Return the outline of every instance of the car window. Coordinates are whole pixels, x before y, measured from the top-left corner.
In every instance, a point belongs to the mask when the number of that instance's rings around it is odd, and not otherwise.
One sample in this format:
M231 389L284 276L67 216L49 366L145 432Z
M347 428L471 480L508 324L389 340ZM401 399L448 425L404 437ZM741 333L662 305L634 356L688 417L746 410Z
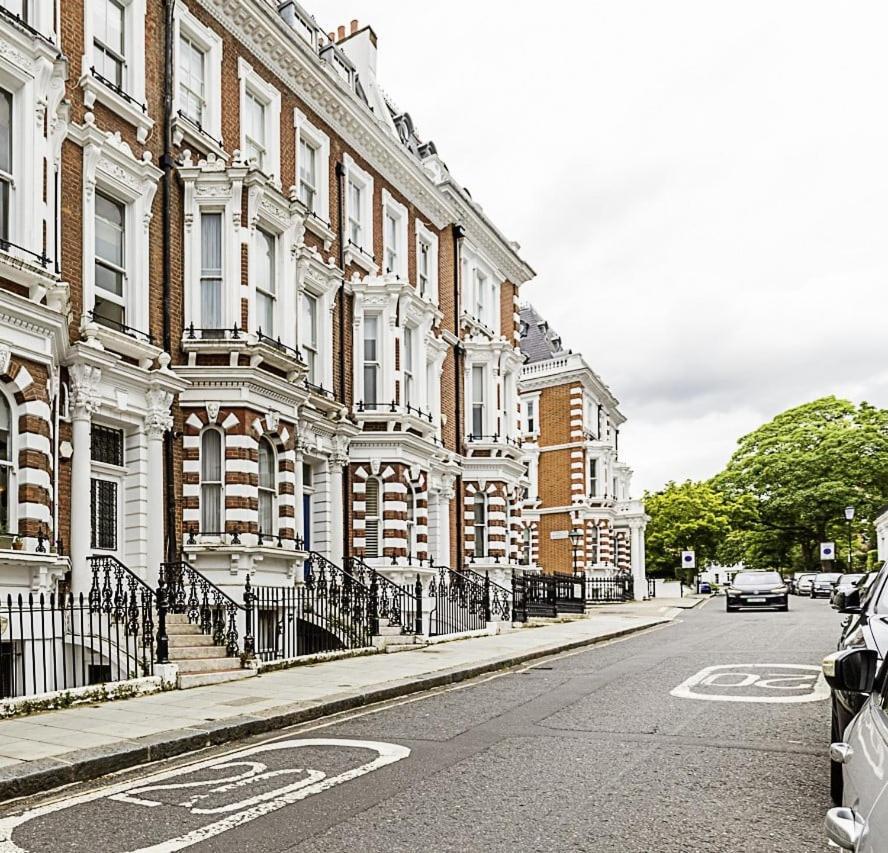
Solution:
M822 581L826 581L833 582L841 578L843 576L839 573L820 573L815 577L818 582Z
M869 613L880 614L888 613L888 602L884 594L886 583L886 578L888 578L888 563L883 565L875 579L866 589L863 595L862 602L862 609Z
M779 585L783 583L783 581L779 574L775 572L740 572L734 579L734 584L745 585L764 585L768 584Z

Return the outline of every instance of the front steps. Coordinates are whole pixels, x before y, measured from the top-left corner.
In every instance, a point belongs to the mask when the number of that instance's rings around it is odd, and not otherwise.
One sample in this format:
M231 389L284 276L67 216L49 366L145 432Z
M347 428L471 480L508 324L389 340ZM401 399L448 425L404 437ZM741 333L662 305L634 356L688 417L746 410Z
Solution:
M404 634L399 626L390 626L387 619L379 619L379 633L373 637L373 645L378 649L387 653L414 650L428 645L427 638L413 634Z
M242 668L240 657L227 657L225 648L214 644L211 636L202 633L199 627L189 622L186 614L168 614L166 624L169 647L169 662L178 665L177 685L180 689L221 683L256 676L256 670Z

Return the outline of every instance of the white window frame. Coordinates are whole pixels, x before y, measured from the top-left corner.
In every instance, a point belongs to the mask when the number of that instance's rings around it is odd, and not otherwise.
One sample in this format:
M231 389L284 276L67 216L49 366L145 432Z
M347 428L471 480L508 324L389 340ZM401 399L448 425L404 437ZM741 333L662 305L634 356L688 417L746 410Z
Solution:
M417 497L415 488L412 482L408 482L405 498L406 514L406 527L405 531L407 555L415 555L417 552L417 543L416 539L417 529Z
M587 492L590 498L598 497L600 493L600 485L602 481L602 474L600 460L597 456L589 456L586 465L586 472ZM595 477L592 476L593 466L595 471Z
M279 334L279 298L282 284L280 278L281 235L275 233L262 223L254 229L253 237L250 247L250 257L251 279L253 283L253 315L252 330L272 338ZM267 252L268 240L272 241L272 249L270 261L271 289L260 287L260 280L258 274L258 258ZM259 310L260 296L271 301L272 321L272 328L268 329L262 321Z
M489 554L489 496L479 488L474 494L472 503L473 515L474 548L473 552L475 559L487 559ZM482 506L484 514L483 524L480 524L477 511L479 504ZM480 540L481 547L479 549L479 529L482 533Z
M226 329L225 318L225 243L226 218L224 211L207 207L199 209L197 226L200 255L198 260L199 272L198 286L199 292L197 296L199 324L201 329ZM209 268L205 268L203 262L203 226L204 218L210 216L218 216L220 221L220 251L218 275L208 275ZM220 316L215 324L209 324L203 313L203 300L204 282L209 280L218 281L219 293Z
M361 382L363 393L363 402L366 410L375 410L384 407L384 401L380 399L374 400L367 399L365 372L368 367L374 367L376 371L376 396L382 397L385 393L384 388L384 377L383 318L381 314L372 313L364 316L361 328L360 348L361 364ZM372 320L376 327L376 358L368 362L366 358L367 320Z
M301 348L303 339L302 325L304 318L302 311L302 296L307 295L315 299L317 305L316 332L317 360L316 379L309 381L330 391L333 386L333 330L331 314L337 289L341 284L341 279L335 268L326 266L318 258L311 256L307 263L296 263L297 299L296 324L296 346Z
M522 430L525 435L534 436L539 436L539 425L540 409L539 405L540 395L522 397ZM532 409L533 417L530 413Z
M200 533L214 535L224 533L226 528L225 495L225 436L224 431L214 426L209 426L201 432L199 447L199 466L198 470L199 482L199 519ZM207 481L204 476L204 439L209 432L217 434L219 438L219 463L220 479L216 481ZM220 523L217 530L205 530L205 518L204 513L205 507L204 486L213 486L219 488L219 499L218 514Z
M174 63L174 134L179 137L176 145L181 145L184 139L197 146L199 150L207 150L224 157L221 122L221 102L222 82L221 77L223 44L221 36L198 20L181 1L175 4L174 19L174 41L176 53ZM205 115L198 128L189 116L181 120L180 111L184 114L184 105L180 96L180 74L179 52L183 36L188 39L204 53Z
M106 259L99 259L94 247L93 257L94 295L92 309L95 313L95 305L99 298L118 306L122 310L124 326L132 326L127 322L129 318L128 303L132 301L129 297L129 262L131 258L129 250L130 234L133 224L129 205L123 200L117 198L102 188L97 188L96 195L100 195L109 202L118 206L122 209L123 218L122 233L122 266ZM102 266L122 276L121 296L95 285L95 266ZM104 318L105 322L111 322L111 328L120 330L113 318ZM93 228L98 214L94 206L94 217ZM95 317L96 322L102 323L103 319Z
M9 434L10 460L0 460L0 466L7 469L8 518L4 519L0 518L0 524L5 524L8 535L17 535L18 529L18 507L17 503L18 491L18 453L19 455L17 420L17 407L13 396L0 386L0 404L7 407L9 415Z
M382 480L375 476L369 476L365 482L365 557L372 558L378 558L384 556L383 529L384 508L383 497L384 493ZM369 502L367 498L371 481L376 487L376 513L371 516L369 512ZM368 536L371 522L375 523L376 541L375 553L370 553Z
M408 278L408 212L406 206L399 203L384 187L382 191L383 223L383 261L382 266L383 272L389 272L405 282ZM395 245L391 246L392 236L389 232L388 222L390 218L393 222L394 238ZM390 254L394 256L390 265Z
M84 91L84 106L91 110L96 102L101 103L136 128L138 142L145 143L155 123L142 107L145 103L145 57L147 50L145 35L146 0L119 0L124 8L124 40L125 78L121 88L133 101L123 97L112 88L97 79L92 71L94 64L94 46L93 5L89 2L84 3L84 51L82 59L81 78L79 82Z
M262 79L241 56L238 60L238 75L240 87L239 115L240 119L240 149L242 158L246 156L246 130L244 118L246 114L247 97L248 93L264 106L265 156L261 171L270 177L276 185L280 187L280 128L281 94L276 88Z
M306 227L311 228L311 219L316 218L329 227L330 220L329 203L329 177L330 145L329 136L311 124L302 112L295 108L294 117L296 164L296 186L301 187L299 158L303 140L314 149L315 153L317 177L316 181L314 205L310 210L314 215L306 220ZM324 233L317 236L327 237L326 228Z
M420 297L437 305L438 301L438 236L417 219L415 228L416 236L416 290ZM428 280L424 293L420 270L421 244L426 244L429 248L429 263Z
M418 374L418 359L420 330L415 326L404 324L402 328L400 360L402 380L401 399L403 405L418 408L421 401L419 392L420 380ZM406 345L410 339L410 346Z
M489 408L489 370L487 365L482 363L471 363L470 368L470 388L469 433L475 441L482 440L486 434L487 424L487 412ZM475 426L480 426L480 431L476 433ZM478 424L476 424L476 410L478 414ZM480 382L477 380L480 374Z
M308 370L306 376L309 383L316 385L323 385L321 350L322 335L321 331L322 307L322 297L304 289L300 294L300 321L301 319L299 342ZM312 320L313 332L310 336L307 321L310 316ZM314 307L313 314L309 312L307 307L311 303Z
M279 521L278 512L279 506L280 484L278 460L278 454L273 442L265 436L261 436L257 444L258 458L257 470L258 474L257 485L257 526L259 533L265 536L278 536ZM271 459L271 474L273 487L262 486L261 465L262 450L263 445L270 449ZM265 530L262 526L262 493L270 494L271 506L271 530Z
M95 303L94 253L95 243L95 195L97 190L127 206L127 223L126 268L128 272L127 304L127 325L142 332L149 332L149 266L144 260L150 256L150 228L153 201L162 172L147 160L137 160L128 145L112 133L99 131L94 123L70 128L69 135L83 147L83 213L82 217L83 239L82 248L83 312L91 310ZM118 335L118 342L132 345L132 337ZM119 334L107 329L110 335ZM90 322L85 316L82 323Z
M90 456L90 496L92 493L94 480L101 480L115 483L117 487L116 492L117 499L116 520L116 547L112 549L92 545L92 534L95 521L90 506L90 550L99 552L103 554L122 555L125 551L125 506L127 498L127 479L128 469L127 446L127 432L120 424L106 423L100 423L93 421L93 427L99 426L121 432L122 466L94 460Z
M346 189L344 204L346 226L346 263L355 263L369 272L375 272L376 266L374 255L374 234L373 213L374 181L371 175L359 167L350 155L346 154L342 157L346 172L344 185ZM360 210L356 211L351 210L351 187L352 183L361 190ZM351 224L352 218L360 224L360 240L356 243L351 240Z
M497 335L500 327L499 313L500 291L504 278L497 268L474 247L466 243L462 249L461 283L462 313L474 322ZM479 276L483 277L483 287L479 290Z

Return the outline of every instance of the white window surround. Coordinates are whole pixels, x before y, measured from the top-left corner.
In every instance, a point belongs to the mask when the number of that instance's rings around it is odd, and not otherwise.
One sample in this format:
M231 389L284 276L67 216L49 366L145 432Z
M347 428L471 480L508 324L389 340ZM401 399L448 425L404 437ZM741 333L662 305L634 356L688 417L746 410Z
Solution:
M201 434L199 448L199 490L200 534L222 534L225 530L225 433L220 427L208 426ZM218 436L218 467L218 477L207 475L216 473L209 469L209 460L204 457L207 451L207 437L210 432ZM206 504L215 491L217 493L212 506Z
M406 281L408 277L408 212L406 207L395 199L384 187L382 191L383 225L383 255L382 268L384 272L394 274L400 279ZM391 238L388 222L389 217L394 222L394 235L395 247L390 246ZM394 267L389 270L389 252L393 248L395 255Z
M245 156L246 148L245 126L244 117L246 113L248 92L265 106L264 113L265 129L265 160L262 171L271 178L276 185L280 187L280 128L281 94L275 87L263 80L243 58L238 58L238 72L240 95L239 101L240 129L240 146L241 156Z
M345 219L346 223L353 218L360 222L361 234L359 245L354 245L348 235L350 231L346 228L345 264L353 263L369 273L375 273L378 268L374 254L373 208L374 188L373 177L358 166L350 155L346 154L342 157L346 172L344 184L346 188L345 207ZM354 212L350 208L351 202L350 183L361 189L360 210Z
M300 300L305 293L316 299L317 309L317 327L316 331L317 365L316 370L318 379L315 383L331 391L333 387L333 337L332 314L335 294L340 282L335 268L323 266L316 260L300 260L297 264L297 293ZM301 346L302 338L301 324L304 318L300 311L297 315L297 338Z
M486 439L496 431L495 425L496 411L496 389L495 362L485 359L477 359L467 358L465 364L465 370L464 393L465 397L464 418L464 436L477 435L473 422L473 404L476 396L473 378L473 367L481 367L484 371L484 384L481 390L481 399L484 403L481 416L481 433Z
M221 74L223 45L221 36L198 20L182 2L175 4L174 19L174 42L175 48L174 71L173 133L175 145L180 146L185 142L193 145L199 150L215 153L219 157L226 157L221 128ZM199 129L190 119L179 116L179 111L183 109L179 87L179 52L183 35L204 53L205 116Z
M0 463L7 471L6 475L8 507L8 518L0 517L0 524L6 527L8 533L16 534L18 530L18 508L17 504L18 488L18 465L19 445L17 440L19 411L13 396L0 385L0 407L5 407L9 417L8 431L9 460L0 459Z
M109 86L97 79L93 73L94 29L92 3L84 3L84 51L79 84L84 92L84 106L90 110L97 101L131 124L136 128L138 142L145 143L154 124L144 108L145 102L145 57L146 51L145 32L146 0L121 0L124 7L124 39L126 66L123 90L133 101L128 100Z
M12 4L17 8L12 9L13 14L20 16L20 8L26 9L25 21L29 26L50 40L55 42L55 35L53 28L55 5L54 0L18 0L17 4ZM8 8L8 4L0 3Z
M416 220L415 228L416 236L416 278L415 285L420 297L428 300L434 304L438 304L438 238L435 233L418 220ZM426 293L422 293L421 265L421 247L423 243L428 246L428 281Z
M596 456L587 456L586 471L586 479L587 493L591 499L601 494L602 474L602 464L600 458ZM595 476L593 477L593 468Z
M465 243L462 248L461 289L462 313L472 321L497 335L500 326L499 317L500 287L504 280L502 274L477 249ZM475 307L478 300L476 285L479 275L483 277L484 285L481 302L483 303L480 311Z
M313 216L306 217L306 228L325 241L325 248L329 248L335 236L330 227L329 194L329 177L330 143L328 135L312 125L301 111L294 109L295 150L297 155L296 171L297 185L300 165L298 161L301 141L305 141L316 150L316 159L317 182Z
M82 324L90 323L85 313L93 308L96 293L94 275L95 245L95 200L96 190L126 206L126 268L128 275L126 286L126 324L142 332L149 332L149 290L148 267L144 260L150 255L149 227L152 216L152 204L162 172L152 164L148 152L141 161L135 158L128 144L120 139L120 135L101 131L95 126L92 114L87 113L87 125L71 127L71 137L83 147L83 317ZM130 337L106 329L102 334L123 337L131 344Z
M261 173L252 172L244 182L248 187L248 280L251 284L248 296L249 332L257 333L259 327L256 286L259 258L256 252L260 229L275 239L274 278L276 287L275 326L272 336L291 348L297 346L296 324L292 319L297 313L296 289L292 285L296 276L296 256L299 225L303 218L292 209L294 204L284 197L267 181L258 179Z
M246 167L232 167L226 171L224 161L212 158L195 165L190 159L180 167L179 174L184 184L184 238L183 253L185 292L184 296L185 334L186 340L192 333L188 330L192 324L196 330L202 328L200 283L202 250L201 241L201 213L222 213L222 290L221 327L228 329L241 325L241 204ZM199 338L201 333L194 331L194 336Z
M522 411L522 431L525 435L534 436L538 436L540 429L540 393L532 394L522 395L521 401ZM532 405L533 409L533 424L530 424L529 409Z

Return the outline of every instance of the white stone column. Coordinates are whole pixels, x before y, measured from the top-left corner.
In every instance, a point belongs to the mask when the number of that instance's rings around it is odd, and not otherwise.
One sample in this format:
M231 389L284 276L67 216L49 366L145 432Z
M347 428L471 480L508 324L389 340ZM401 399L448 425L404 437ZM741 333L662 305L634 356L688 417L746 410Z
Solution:
M304 496L304 478L303 467L304 457L301 448L297 445L295 452L294 491L295 489L295 536L305 539Z
M330 483L329 487L331 506L331 538L329 559L337 566L342 566L344 554L343 549L344 518L343 513L343 466L349 462L346 450L347 442L343 439L334 439L334 449L329 459L330 471Z
M91 419L94 412L99 408L98 385L101 380L101 368L85 364L76 364L69 367L73 454L71 460L70 529L70 552L72 571L72 592L88 594L92 579L87 559L91 552Z
M148 472L146 488L147 508L147 544L146 565L147 575L144 579L148 584L153 584L164 558L164 531L165 533L163 442L165 432L172 428L173 422L170 410L174 395L161 388L154 387L147 391L146 398L148 406L145 418L145 430L147 441L147 460Z
M634 600L643 600L647 593L647 586L645 572L643 529L640 522L632 522L630 527L631 535L631 550L630 555L634 589Z

